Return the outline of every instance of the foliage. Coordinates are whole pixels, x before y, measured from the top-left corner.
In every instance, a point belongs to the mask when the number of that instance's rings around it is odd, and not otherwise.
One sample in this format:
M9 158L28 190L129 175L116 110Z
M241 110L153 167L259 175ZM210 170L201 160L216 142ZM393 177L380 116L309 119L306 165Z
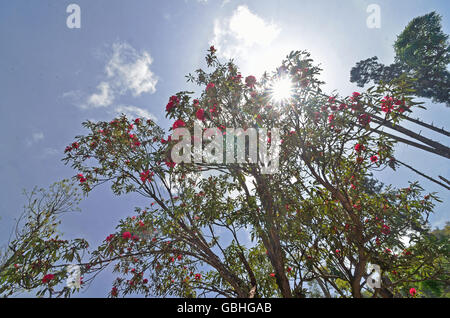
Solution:
M58 281L62 280L68 275L64 262L81 262L83 256L82 252L89 246L84 239L62 240L57 230L58 226L61 222L60 218L62 214L76 210L76 206L81 198L78 190L69 179L54 183L48 190L42 189L34 189L30 193L24 192L28 200L23 213L18 220L13 239L9 243L1 258L0 265L0 295L8 296L17 293L35 290L37 296L43 296L47 293L51 296L69 296L72 292L68 287L57 291L55 288Z
M175 121L173 128L184 126L194 135L194 123L219 130L225 145L228 137L236 147L234 136L226 134L224 127L267 129L279 128L282 140L270 139L269 144L280 143L279 170L276 174L263 174L260 163L173 163L170 152L177 143L152 121L139 118L132 120L123 115L109 122L85 122L86 134L78 137L66 150L64 161L78 171L74 178L88 195L100 184L109 183L114 194L137 193L150 200L146 207L136 207L135 214L121 221L115 232L107 236L103 243L90 253L88 261L76 260L83 269L83 275L92 279L110 264L117 276L109 295L113 297L135 293L153 296L295 297L317 296L318 288L324 297L407 296L409 288L430 280L445 284L448 273L448 253L443 242L430 235L427 221L437 199L434 193L426 194L416 181L401 189L377 185L372 172L393 167L395 140L377 133L374 118L379 115L396 123L402 122L401 113L407 109L413 111L417 104L412 99L407 81L399 80L368 89L366 93L355 93L346 97L325 94L317 77L320 71L306 51L291 52L276 71L259 79L249 76L244 79L234 62L220 63L212 46L206 58L210 73L200 69L186 78L202 88L202 94L195 99L192 92L182 91L171 97L166 108L167 116ZM272 83L284 78L292 80L293 98L278 103L271 98ZM382 268L382 287L372 292L365 283L368 263L377 264ZM73 261L63 251L65 246L54 246L40 257L49 256L48 264L58 269L57 260ZM10 265L2 277L10 282L3 290L13 291L12 286L21 282ZM47 288L63 281L62 272L56 272L51 284L41 283ZM33 277L50 271L45 267ZM87 246L79 245L70 250L77 251ZM19 258L16 263L23 267L25 260Z
M405 76L415 79L413 87L417 96L431 98L434 102L445 103L449 106L450 78L450 74L447 69L450 62L450 48L447 34L443 33L441 26L441 17L435 12L430 13L416 18L412 20L398 37L394 45L395 53L395 60L393 64L389 65L384 65L378 62L378 58L374 57L360 61L351 69L351 82L355 82L362 87L371 81L377 83L381 81L388 82L393 79Z

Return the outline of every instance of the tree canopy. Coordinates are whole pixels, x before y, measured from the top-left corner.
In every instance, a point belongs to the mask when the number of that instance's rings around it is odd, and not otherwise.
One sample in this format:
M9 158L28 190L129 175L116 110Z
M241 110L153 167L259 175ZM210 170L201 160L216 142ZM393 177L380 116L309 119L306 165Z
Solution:
M361 88L372 81L377 83L381 81L388 82L393 79L405 76L415 80L412 86L415 90L415 94L420 97L430 98L433 102L450 104L450 74L448 70L448 66L450 62L450 48L448 40L448 35L442 31L441 20L441 16L434 12L415 18L411 21L397 38L394 44L395 56L393 65L385 65L379 62L376 56L357 62L351 71L351 82L356 82Z
M417 181L400 188L378 184L373 174L376 170L396 168L395 147L399 140L382 133L383 123L390 122L400 126L405 110L412 111L421 104L415 102L405 78L383 83L362 93L354 92L350 97L323 93L318 76L321 70L306 51L291 52L277 70L258 79L253 76L243 77L235 63L219 61L212 46L206 57L208 68L188 75L187 79L200 87L201 95L183 90L170 97L165 114L175 122L168 134L151 119L119 117L111 121L83 122L87 133L78 137L66 148L64 162L76 170L73 180L86 194L95 193L95 187L109 184L114 194L135 193L147 199L148 205L140 207L119 223L114 233L106 234L102 244L91 250L83 240L60 243L52 230L57 209L47 205L36 207L31 202L28 211L49 216L47 222L33 221L24 227L24 232L33 232L29 226L46 232L29 240L27 234L12 243L16 252L1 267L2 293L10 294L18 288L35 289L39 295L68 295L78 291L63 285L68 274L65 265L76 264L81 268L84 289L104 268L111 267L117 276L108 295L114 297L135 293L151 296L201 297L206 296L242 297L414 297L427 294L425 282L433 282L438 289L448 285L448 240L432 234L428 220L438 198L435 193L426 193ZM226 128L255 128L259 135L265 129L280 131L280 140L269 134L263 136L271 148L277 142L280 147L278 171L272 174L264 174L260 163L251 162L247 156L244 164L225 162L173 162L172 151L179 141L171 137L174 129L184 126L194 136L194 125L217 130L214 138L233 148L237 146L236 136L227 134ZM286 78L292 84L291 97L283 101L273 100L273 83ZM382 285L373 289L367 285L369 263L379 265ZM44 259L46 266L37 266ZM209 149L206 143L201 150Z

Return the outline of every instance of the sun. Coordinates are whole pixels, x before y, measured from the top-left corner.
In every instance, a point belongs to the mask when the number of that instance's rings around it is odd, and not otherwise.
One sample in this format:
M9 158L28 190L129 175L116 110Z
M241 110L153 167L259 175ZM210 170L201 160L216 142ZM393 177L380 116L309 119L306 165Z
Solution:
M291 98L293 94L293 86L292 82L289 78L285 77L287 78L281 78L273 82L270 88L270 92L272 100L276 102L282 102L287 100Z

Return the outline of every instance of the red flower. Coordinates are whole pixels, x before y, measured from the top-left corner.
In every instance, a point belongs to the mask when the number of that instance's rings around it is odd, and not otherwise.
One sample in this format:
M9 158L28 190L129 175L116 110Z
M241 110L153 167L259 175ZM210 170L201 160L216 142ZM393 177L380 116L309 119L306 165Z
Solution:
M107 242L109 242L113 239L115 235L114 234L110 234L106 239Z
M251 76L249 76L245 78L245 82L248 87L253 88L255 86L256 80L255 76L249 75Z
M275 277L275 273L271 273L269 274L271 277Z
M382 225L382 227L381 232L386 235L390 234L390 227L387 225Z
M334 114L333 116L332 114L328 116L328 122L331 123L332 123L334 119Z
M210 51L212 53L216 52L216 50L214 46L210 46L209 52Z
M186 125L184 121L180 119L179 119L175 121L172 127L174 129L181 127L184 127Z
M201 278L201 274L195 274L195 278L196 280L200 280Z
M410 295L414 297L415 296L417 292L415 288L411 288L409 291Z
M352 100L359 98L361 94L357 92L353 92L352 95Z
M143 281L143 284L147 284L148 282L147 278L146 280L145 278Z
M386 113L392 112L391 111L394 107L394 105L393 98L391 97L385 96L381 101L381 110Z
M79 180L80 183L83 183L87 181L87 179L82 175L84 174L79 173L81 174L77 174L77 176Z
M42 281L45 285L45 283L49 283L50 281L54 279L54 275L52 274L49 274L45 275L42 279Z
M366 114L361 114L358 119L359 123L364 126L368 125L371 121L371 119L370 115Z
M176 163L174 162L165 161L165 164L170 168L174 168L176 165Z
M113 287L111 291L111 296L116 297L117 297L118 293L118 291L116 287Z
M166 112L169 112L176 106L172 103L174 102L169 102L166 106Z
M365 150L365 146L361 144L357 143L359 144L356 144L354 148L356 152L364 151Z
M206 92L207 91L215 87L215 84L213 83L209 83L206 88Z
M78 142L74 142L72 145L72 146L74 149L78 149L79 147L79 146Z
M216 112L217 108L216 110L216 104L214 104L212 109L211 107L209 110L209 111L211 114L215 112Z
M370 161L373 163L377 162L378 158L376 155L374 155L370 157Z
M178 104L180 101L179 97L175 95L174 95L170 97L169 100L170 101L174 103Z
M130 232L124 232L122 235L123 238L126 239L130 239L132 236Z
M169 98L169 101L167 105L166 106L166 111L169 112L176 106L178 105L179 101L180 101L178 97L174 95Z
M145 171L140 174L140 178L142 182L144 182L148 180L151 181L153 176L154 176L154 172L149 173L151 172L148 170Z
M205 114L203 113L205 113L204 109L201 108L197 110L196 115L197 119L204 121L203 120L205 119Z
M136 125L137 124L138 125L140 123L141 119L140 118L136 118L134 121Z

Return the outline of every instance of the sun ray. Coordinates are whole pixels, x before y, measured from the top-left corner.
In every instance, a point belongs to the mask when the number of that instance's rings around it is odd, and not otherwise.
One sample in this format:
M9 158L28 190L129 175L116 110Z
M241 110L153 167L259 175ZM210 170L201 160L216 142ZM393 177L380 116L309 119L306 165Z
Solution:
M285 77L287 78L281 78L273 82L270 88L270 92L272 100L276 102L283 102L291 98L293 93L293 86L292 82L289 78Z

